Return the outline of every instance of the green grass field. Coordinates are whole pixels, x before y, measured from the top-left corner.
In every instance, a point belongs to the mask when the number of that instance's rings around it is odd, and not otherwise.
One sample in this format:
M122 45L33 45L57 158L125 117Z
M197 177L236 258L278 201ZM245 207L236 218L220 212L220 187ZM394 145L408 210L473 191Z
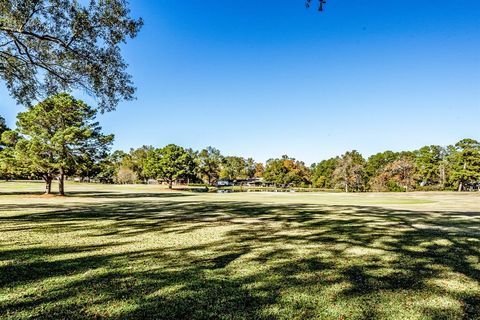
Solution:
M173 192L154 186L124 186L67 184L68 197L45 197L37 194L44 189L41 183L0 183L0 319L308 319L480 319L480 193L401 193L397 194L261 193L208 194Z

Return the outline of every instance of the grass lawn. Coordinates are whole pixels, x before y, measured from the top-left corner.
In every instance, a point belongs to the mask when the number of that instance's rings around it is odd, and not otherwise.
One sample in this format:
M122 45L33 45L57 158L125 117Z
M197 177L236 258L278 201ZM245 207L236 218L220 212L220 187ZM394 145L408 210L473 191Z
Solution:
M117 186L78 184L67 184L68 197L44 197L36 194L44 189L41 183L0 183L0 319L203 319L207 318L244 319L480 319L480 193L403 193L395 194L261 193L207 194L173 192L154 186Z

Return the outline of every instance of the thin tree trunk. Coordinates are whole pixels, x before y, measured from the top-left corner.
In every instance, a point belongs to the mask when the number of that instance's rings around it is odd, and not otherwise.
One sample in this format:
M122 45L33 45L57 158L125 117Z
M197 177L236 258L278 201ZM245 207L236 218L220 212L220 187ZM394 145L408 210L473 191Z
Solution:
M171 189L172 189L173 181L171 180L169 180L168 184L168 188Z
M48 176L43 178L45 179L44 180L46 184L45 187L45 194L51 194L51 188L52 178Z
M441 188L444 189L445 185L445 167L442 163L440 166L440 176L441 184Z
M463 182L460 182L459 185L458 190L460 193L463 189Z
M63 196L65 195L64 187L64 183L65 177L63 169L60 169L59 184L59 194Z

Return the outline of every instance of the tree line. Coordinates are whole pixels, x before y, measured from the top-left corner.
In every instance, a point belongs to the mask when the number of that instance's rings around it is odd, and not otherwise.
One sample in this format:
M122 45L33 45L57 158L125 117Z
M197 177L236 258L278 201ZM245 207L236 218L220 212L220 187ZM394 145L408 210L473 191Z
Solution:
M64 183L66 176L105 183L147 183L160 180L171 188L174 183L214 185L220 180L237 180L256 179L266 184L280 188L298 187L331 190L342 190L346 192L379 191L444 190L478 190L480 186L480 143L473 139L463 139L455 144L444 147L436 145L425 146L417 150L400 152L384 151L365 158L356 150L349 151L341 155L308 166L303 162L285 155L279 158L270 159L264 163L238 156L224 156L217 148L209 147L197 151L172 144L159 148L144 146L128 151L110 151L114 136L102 133L102 129L96 119L97 110L63 92L48 98L18 114L15 131L7 128L4 119L0 117L0 177L7 180L17 178L45 180L45 193L51 193L52 180L59 180L59 194L65 194Z

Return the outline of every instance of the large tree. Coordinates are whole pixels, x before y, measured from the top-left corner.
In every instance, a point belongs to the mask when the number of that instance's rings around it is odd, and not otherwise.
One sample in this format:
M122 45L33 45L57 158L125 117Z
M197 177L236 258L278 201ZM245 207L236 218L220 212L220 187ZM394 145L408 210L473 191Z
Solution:
M74 173L79 163L83 163L89 160L97 161L105 157L114 135L102 135L99 123L94 121L97 111L83 102L63 93L51 97L33 106L29 110L18 115L17 130L21 137L16 146L16 152L23 163L27 164L32 172L41 176L46 181L46 193L51 193L51 183L56 175L59 180L59 193L64 196L64 184L65 174Z
M169 144L163 148L150 150L148 153L145 163L144 171L146 175L156 179L163 179L168 183L168 187L172 188L173 182L180 178L189 176L193 170L194 162L189 153L183 148L174 144Z
M415 152L415 161L417 169L418 179L421 180L422 185L439 185L444 186L446 181L446 173L445 160L446 152L444 148L435 144L430 146L425 146L421 148Z
M352 190L359 191L363 190L364 184L364 169L365 161L362 155L358 151L355 150L347 152L341 156L333 173L334 180L337 185L342 187L347 193Z
M220 174L220 178L234 180L251 178L255 177L256 167L255 161L251 158L246 159L242 157L234 156L226 156L223 161L222 168Z
M294 159L287 156L288 155L283 155L281 158L269 159L266 164L264 175L264 179L269 182L273 183L277 186L287 187L293 185L306 185L310 183L310 173L308 169L303 162Z
M219 150L210 146L200 151L197 155L196 160L197 171L199 176L203 181L209 185L213 185L212 184L219 179L221 169L224 159Z
M382 171L384 167L390 163L394 162L396 160L400 157L400 153L388 150L386 151L377 153L369 157L365 165L365 175L367 179L372 179Z
M335 157L316 163L311 166L312 174L312 182L314 187L323 188L335 188L334 182L334 178L333 174L340 158Z
M382 169L380 173L373 178L371 184L374 191L408 191L414 188L415 184L415 164L413 158L408 156L403 156L398 159L389 163Z
M127 0L95 0L87 1L65 0L0 0L0 78L4 81L12 96L20 103L27 105L58 92L80 89L97 98L101 110L113 110L121 99L131 100L135 90L132 84L131 77L126 71L127 66L121 55L120 45L126 42L126 39L135 37L142 25L142 20L131 18Z
M455 144L455 148L451 154L450 159L452 166L451 180L458 186L458 191L462 191L468 187L477 187L480 183L480 142L473 139L464 139Z

